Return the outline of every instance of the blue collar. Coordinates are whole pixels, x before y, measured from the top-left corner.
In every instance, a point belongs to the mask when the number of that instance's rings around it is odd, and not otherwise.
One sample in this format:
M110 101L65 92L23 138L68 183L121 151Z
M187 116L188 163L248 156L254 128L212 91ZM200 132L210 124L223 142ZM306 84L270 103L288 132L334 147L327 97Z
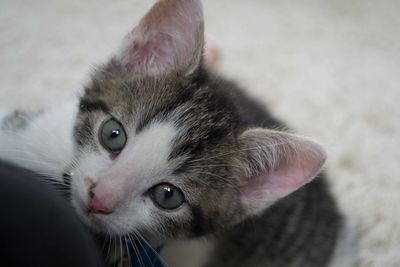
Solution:
M149 245L146 241L137 239L133 239L132 241L127 244L131 265L133 267L168 267L161 258L159 254L164 246L161 246L154 248Z

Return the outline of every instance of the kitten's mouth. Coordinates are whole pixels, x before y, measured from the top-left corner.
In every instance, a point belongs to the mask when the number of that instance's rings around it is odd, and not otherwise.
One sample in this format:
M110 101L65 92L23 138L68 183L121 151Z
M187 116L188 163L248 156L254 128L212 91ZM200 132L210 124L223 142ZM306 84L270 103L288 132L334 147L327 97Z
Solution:
M92 212L89 212L89 205L82 200L78 199L74 198L76 199L72 199L72 204L77 212L82 222L89 227L97 232L102 233L110 233L110 227L114 230L117 230L112 227L110 215L101 214L97 214ZM115 231L111 231L112 232L117 232Z
M82 189L82 187L78 187L72 186L71 191L71 203L73 207L74 207L82 222L90 228L95 231L102 234L108 234L123 235L129 232L125 227L121 226L117 217L121 215L120 212L108 210L104 207L103 207L93 199L94 195L91 194L90 191L92 183L88 183L89 179L88 181L86 178L85 191L77 190L75 189Z
M101 215L91 214L93 213L88 213L87 212L86 217L90 223L90 227L94 228L97 231L102 233L106 233L110 232L110 227L108 223L104 221L105 220L98 217Z
M79 211L80 216L86 225L87 225L94 230L100 233L104 234L108 234L123 235L128 233L129 231L125 229L118 224L114 214L105 214L95 213L88 211L88 205L83 204L80 208L80 213Z

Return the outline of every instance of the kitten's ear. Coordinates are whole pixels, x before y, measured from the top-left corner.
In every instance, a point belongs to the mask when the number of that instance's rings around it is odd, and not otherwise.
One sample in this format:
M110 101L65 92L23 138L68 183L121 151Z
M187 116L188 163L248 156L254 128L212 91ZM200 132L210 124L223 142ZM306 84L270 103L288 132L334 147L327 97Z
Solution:
M159 0L141 20L137 26L126 36L118 53L117 57L125 68L133 74L144 75L155 75L172 71L184 71L185 74L190 74L199 67L201 60L203 48L204 38L203 34L204 30L202 7L200 0Z
M312 140L302 136L281 132L262 129L251 129L244 132L239 138L240 145L243 152L241 156L239 172L239 177L241 177L241 183L238 189L240 200L249 216L258 214L279 199L298 189L313 179L318 173L322 167L326 159L326 155L324 150L319 144Z

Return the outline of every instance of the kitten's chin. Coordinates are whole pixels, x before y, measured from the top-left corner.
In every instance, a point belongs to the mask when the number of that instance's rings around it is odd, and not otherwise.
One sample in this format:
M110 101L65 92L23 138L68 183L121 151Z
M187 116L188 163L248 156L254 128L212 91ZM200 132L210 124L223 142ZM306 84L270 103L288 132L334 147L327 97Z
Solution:
M98 217L103 216L108 216L106 215L100 215L100 216L88 214L85 217L90 227L98 232L105 234L108 234L123 235L129 232L122 229L114 224L110 223L105 220L101 218Z
M83 212L82 216L85 223L91 228L98 232L103 234L120 235L124 235L129 233L132 232L131 229L127 229L121 225L120 225L113 219L111 215L104 215L92 214L84 212Z

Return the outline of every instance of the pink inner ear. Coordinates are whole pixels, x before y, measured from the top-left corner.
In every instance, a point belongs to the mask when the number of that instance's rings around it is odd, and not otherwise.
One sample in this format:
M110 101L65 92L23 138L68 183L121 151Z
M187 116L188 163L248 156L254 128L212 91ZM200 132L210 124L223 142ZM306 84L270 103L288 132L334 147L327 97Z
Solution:
M313 141L305 138L294 135L286 135L288 142L282 142L278 145L267 138L265 140L267 143L263 146L268 149L268 153L262 153L263 148L258 141L259 149L251 152L250 157L256 157L258 161L264 161L264 166L270 166L261 171L257 171L242 184L239 188L240 197L242 202L249 210L249 212L255 214L265 209L279 199L286 196L312 180L318 173L325 161L325 154L321 146ZM268 161L275 159L273 166ZM271 150L272 145L275 149Z
M150 75L159 74L163 72L177 69L190 68L192 64L198 64L202 53L203 35L203 17L201 4L199 0L159 0L152 8L142 19L139 24L124 40L119 56L122 63L129 71L133 73Z
M315 173L310 173L316 170L312 170L311 166L303 166L300 162L297 167L293 166L287 166L281 167L276 170L270 172L266 172L256 176L251 177L248 182L240 188L240 192L242 200L244 203L256 209L262 208L268 205L298 189L310 181L314 178Z
M171 37L168 35L155 32L151 29L147 29L142 35L136 35L137 37L133 39L132 43L126 47L121 60L122 64L131 72L144 72L149 71L154 68L164 68L173 67L175 62L173 47L171 47Z

